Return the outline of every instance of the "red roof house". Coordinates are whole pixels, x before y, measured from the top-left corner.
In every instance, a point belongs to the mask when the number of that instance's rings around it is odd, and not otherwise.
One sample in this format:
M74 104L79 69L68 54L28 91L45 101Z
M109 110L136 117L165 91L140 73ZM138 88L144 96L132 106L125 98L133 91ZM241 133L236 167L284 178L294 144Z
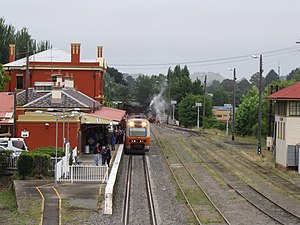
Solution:
M10 62L3 65L6 72L6 76L10 76L12 78L5 90L12 92L16 89L18 91L26 89L26 81L28 79L28 87L35 88L33 87L47 85L52 82L56 82L54 74L62 74L62 78L69 75L75 79L74 87L78 90L103 104L103 75L106 69L106 63L102 56L102 46L97 46L97 55L94 60L81 60L81 45L77 43L72 43L71 46L70 53L65 52L56 48L52 48L47 50L30 56L29 58L28 67L29 71L28 78L26 79L26 57L15 61L15 45L10 45Z
M298 151L300 140L300 81L268 96L268 99L274 102L275 110L274 132L273 143L273 149L275 150L276 160L276 166L283 168L294 168L298 167L298 163L299 151Z

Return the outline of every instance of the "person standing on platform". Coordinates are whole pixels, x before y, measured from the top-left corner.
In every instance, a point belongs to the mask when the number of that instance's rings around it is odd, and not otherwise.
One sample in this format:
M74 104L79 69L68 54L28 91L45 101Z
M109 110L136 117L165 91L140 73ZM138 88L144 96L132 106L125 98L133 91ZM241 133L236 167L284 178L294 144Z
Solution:
M98 142L94 148L94 159L96 166L98 166L99 156L99 144Z
M113 133L111 139L111 141L112 151L116 150L115 149L116 139L116 137L115 133Z
M111 155L111 151L109 146L107 144L106 149L106 155L105 155L107 166L108 164L108 168L110 165Z

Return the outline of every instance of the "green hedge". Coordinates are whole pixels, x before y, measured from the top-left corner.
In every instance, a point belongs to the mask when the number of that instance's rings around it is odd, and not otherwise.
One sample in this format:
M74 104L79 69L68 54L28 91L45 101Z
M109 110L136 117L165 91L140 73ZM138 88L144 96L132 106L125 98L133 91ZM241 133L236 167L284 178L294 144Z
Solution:
M45 176L49 175L50 163L50 155L42 153L36 152L34 152L30 155L32 155L34 162L34 167L33 172L34 176Z
M31 152L38 153L47 154L51 156L51 157L55 157L56 155L56 147L54 146L47 146L45 147L40 147L33 149L33 151ZM63 149L62 148L58 148L57 151L57 156L59 157L63 157L64 155Z
M11 153L13 153L13 151L7 150L0 150L0 177L7 168L9 163Z
M38 152L23 152L18 159L17 163L17 167L19 175L24 179L29 176L36 177L47 176L49 175L50 163L50 155Z
M24 179L26 178L24 177L31 175L33 171L34 165L34 160L32 154L31 154L28 152L22 152L22 153L19 157L17 161L17 167L19 175Z

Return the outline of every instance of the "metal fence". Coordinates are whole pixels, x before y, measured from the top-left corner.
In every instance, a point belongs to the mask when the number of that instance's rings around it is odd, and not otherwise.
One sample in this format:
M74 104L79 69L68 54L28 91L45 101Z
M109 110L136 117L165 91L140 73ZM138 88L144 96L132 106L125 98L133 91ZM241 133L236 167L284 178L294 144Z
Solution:
M77 182L107 182L108 178L108 167L106 166L85 165L74 165L68 166L67 172L64 173L62 168L63 160L58 163L57 168L57 181L62 182L72 182L70 183Z

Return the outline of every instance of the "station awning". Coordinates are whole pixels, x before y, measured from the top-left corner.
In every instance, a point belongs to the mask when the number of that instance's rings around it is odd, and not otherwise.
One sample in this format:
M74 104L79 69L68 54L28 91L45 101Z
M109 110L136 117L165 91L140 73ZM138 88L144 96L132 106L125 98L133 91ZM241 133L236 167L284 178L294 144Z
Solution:
M118 123L121 121L126 114L126 112L127 111L118 109L106 107L102 107L102 108L98 110L93 113L87 113L83 116L81 118L81 123L84 124L112 124L117 122Z

